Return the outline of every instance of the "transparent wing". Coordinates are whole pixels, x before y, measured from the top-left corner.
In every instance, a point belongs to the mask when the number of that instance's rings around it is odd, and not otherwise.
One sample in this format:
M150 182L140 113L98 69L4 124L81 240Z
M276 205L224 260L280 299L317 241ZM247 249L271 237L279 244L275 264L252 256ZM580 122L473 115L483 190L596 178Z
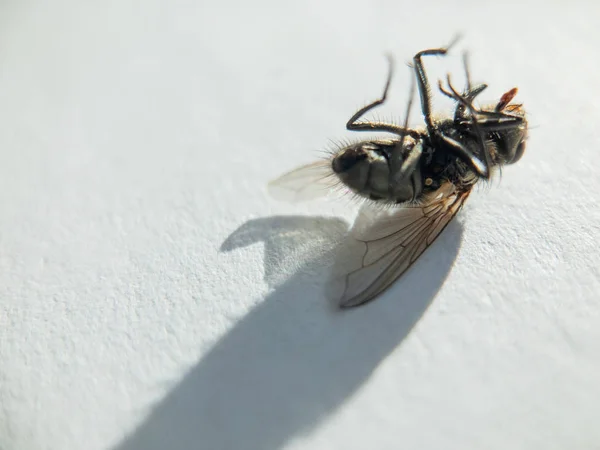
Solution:
M285 174L269 183L268 188L269 192L273 198L293 202L298 202L312 199L323 196L333 191L338 184L338 180L331 168L331 161L327 159L314 162L300 167Z
M421 205L404 207L390 213L384 212L374 217L363 210L359 215L353 228L354 237L364 244L364 251L359 268L350 272L345 276L343 293L340 300L340 307L354 307L372 300L386 289L408 269L439 235L461 208L471 191L458 192L450 182L442 186Z

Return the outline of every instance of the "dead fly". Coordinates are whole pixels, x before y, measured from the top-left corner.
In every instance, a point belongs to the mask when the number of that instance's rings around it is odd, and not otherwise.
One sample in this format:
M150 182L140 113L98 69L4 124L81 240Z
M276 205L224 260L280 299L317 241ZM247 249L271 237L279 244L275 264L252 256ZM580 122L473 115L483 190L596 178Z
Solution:
M496 104L477 109L472 102L487 87L484 83L472 87L465 58L466 88L461 94L454 88L448 74L446 87L439 81L439 90L457 103L453 118L435 119L432 115L429 83L422 61L423 56L446 55L449 47L423 50L414 56L412 66L416 79L425 125L424 129L408 129L408 118L414 91L414 81L403 127L388 123L359 121L364 114L385 102L393 71L393 62L390 58L389 72L382 97L356 112L346 124L347 130L385 132L397 136L387 139L366 140L341 148L328 159L304 166L286 174L270 183L271 193L289 200L303 200L331 190L340 183L357 195L381 204L394 205L381 213L366 231L355 233L355 237L366 244L360 267L345 276L345 288L340 300L341 307L357 306L372 300L401 276L430 245L460 210L475 184L481 179L489 180L495 168L518 161L524 153L527 128L524 109L520 105L510 103L518 90L512 89L505 93ZM361 230L363 224L374 219L363 214L356 219L354 230Z

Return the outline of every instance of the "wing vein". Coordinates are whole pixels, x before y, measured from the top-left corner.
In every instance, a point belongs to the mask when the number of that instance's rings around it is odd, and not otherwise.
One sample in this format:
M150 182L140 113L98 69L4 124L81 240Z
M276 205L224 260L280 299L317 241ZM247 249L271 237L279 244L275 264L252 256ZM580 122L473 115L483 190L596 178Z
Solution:
M371 217L371 226L364 229L364 238L356 240L366 245L360 257L360 267L345 274L344 281L344 289L341 299L341 307L358 306L371 300L383 291L412 266L419 257L436 239L460 210L470 191L457 192L455 186L447 183L430 196L429 201L418 207L402 208L378 221L378 217ZM365 214L361 214L353 228L361 228L365 224L361 223L370 218ZM415 208L419 208L419 214L415 214ZM369 240L368 235L377 236ZM379 234L384 231L383 237Z

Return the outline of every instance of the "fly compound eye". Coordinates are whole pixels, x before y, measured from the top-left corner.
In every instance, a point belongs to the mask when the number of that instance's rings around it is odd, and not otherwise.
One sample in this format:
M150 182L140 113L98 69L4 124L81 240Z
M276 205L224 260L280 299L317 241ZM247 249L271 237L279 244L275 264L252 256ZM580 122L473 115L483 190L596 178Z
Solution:
M335 157L332 162L332 168L334 172L339 174L345 172L349 170L358 163L363 160L367 159L367 154L361 149L354 148L350 148L342 152Z
M514 163L521 159L525 151L526 144L525 141L523 141L519 143L516 150L515 155L512 160L511 163Z

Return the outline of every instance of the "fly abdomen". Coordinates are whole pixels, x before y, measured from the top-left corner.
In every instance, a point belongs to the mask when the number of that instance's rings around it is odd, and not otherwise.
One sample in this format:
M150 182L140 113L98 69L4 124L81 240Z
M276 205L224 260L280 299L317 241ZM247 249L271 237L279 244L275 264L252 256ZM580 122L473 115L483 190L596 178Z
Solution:
M332 169L342 183L358 195L372 200L390 203L403 203L414 200L421 192L422 183L419 167L412 167L406 171L406 175L400 178L391 176L391 168L390 157L395 146L400 145L400 141L368 141L346 147L340 150L334 157L331 164ZM408 149L414 148L414 142L407 140L406 144L402 143Z

